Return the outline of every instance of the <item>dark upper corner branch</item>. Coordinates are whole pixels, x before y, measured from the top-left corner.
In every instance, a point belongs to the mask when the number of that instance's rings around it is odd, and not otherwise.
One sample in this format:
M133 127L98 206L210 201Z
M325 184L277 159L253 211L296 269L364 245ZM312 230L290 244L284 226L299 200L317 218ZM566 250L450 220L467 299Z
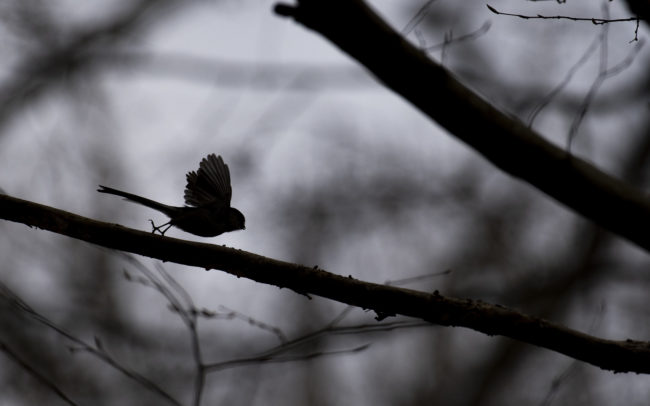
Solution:
M612 341L591 336L500 306L472 300L455 298L366 282L334 274L318 269L268 258L240 250L204 243L191 242L130 229L117 225L97 221L50 207L0 194L0 218L68 236L102 246L173 262L208 269L220 269L233 275L276 286L288 288L299 293L316 295L373 311L383 316L398 314L418 318L438 325L466 327L490 335L501 335L555 351L605 369L620 372L650 373L650 343L634 341Z
M648 24L650 24L650 0L624 0L631 12L639 18L643 20Z
M625 238L648 251L650 246L650 201L640 191L600 170L591 164L555 146L518 120L501 112L477 94L466 87L447 70L429 58L426 54L404 39L361 0L302 0L293 6L282 4L276 6L275 13L293 18L298 22L324 36L363 65L388 87L403 97L458 138L462 140L504 171L529 183L550 196L607 229Z

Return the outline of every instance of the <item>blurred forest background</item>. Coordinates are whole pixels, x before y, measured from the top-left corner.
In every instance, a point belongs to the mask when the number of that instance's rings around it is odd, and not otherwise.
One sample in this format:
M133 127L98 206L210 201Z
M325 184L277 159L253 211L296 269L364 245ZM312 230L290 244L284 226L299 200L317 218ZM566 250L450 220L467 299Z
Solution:
M4 0L0 6L0 188L7 194L101 220L144 230L165 219L160 213L95 192L98 183L132 192L169 204L181 205L186 172L196 169L201 158L212 152L222 155L232 171L233 205L247 216L246 230L204 240L173 229L166 235L221 244L366 280L502 304L604 338L650 340L648 254L582 219L531 187L503 174L379 83L319 35L272 13L272 1L42 1ZM372 314L321 298L312 298L225 274L133 257L15 223L0 222L0 405L69 404L57 389L78 404L109 405L190 404L197 394L194 337L198 337L205 362L216 363L203 385L202 404L375 405L453 404L457 405L646 404L650 396L649 376L610 373L546 350L460 328L441 328L398 317L376 323ZM572 135L572 151L612 174L647 190L650 147L650 50L642 45L649 27L631 22L603 25L562 20L528 20L492 14L484 2L443 0L393 2L378 0L371 3L390 22L488 100L524 121L560 146ZM631 16L623 2L494 0L489 4L502 12L622 18ZM206 310L201 317L169 308L169 295ZM600 73L614 66L596 91L579 126L575 122ZM272 354L274 362L262 362L262 354Z

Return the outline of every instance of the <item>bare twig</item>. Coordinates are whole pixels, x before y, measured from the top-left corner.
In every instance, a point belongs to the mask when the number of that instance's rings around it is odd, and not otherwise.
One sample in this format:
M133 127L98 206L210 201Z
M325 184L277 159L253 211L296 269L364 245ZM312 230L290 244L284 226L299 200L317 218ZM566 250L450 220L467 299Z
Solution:
M638 31L640 23L640 16L617 19L610 19L609 17L601 18L579 17L574 17L558 15L553 16L535 15L528 15L508 13L499 11L487 4L488 9L495 14L500 15L512 16L524 19L562 19L576 21L589 21L596 25L609 24L609 23L622 22L636 21L636 25L634 33L634 37L630 42L638 41ZM566 2L566 0L557 0L557 2L561 4ZM547 1L545 0L528 0L531 1Z
M426 16L429 12L431 5L437 0L429 0L424 3L412 18L406 25L402 30L402 35L405 36L409 35L422 21Z
M503 12L497 10L493 7L487 4L488 9L495 14L500 15L511 16L520 18L525 19L561 19L575 21L587 21L592 23L596 25L606 24L618 22L625 22L636 21L639 19L636 17L632 17L617 19L600 18L586 17L575 17L559 15L552 16L536 15L528 15L518 14Z
M602 34L599 33L575 64L571 67L561 82L552 89L548 94L544 96L540 102L531 112L528 117L528 126L532 127L536 118L547 105L551 103L556 96L566 87L580 67L585 64L593 53L597 48Z
M47 387L66 403L75 406L78 404L72 400L53 382L39 372L34 367L24 360L13 350L3 342L0 341L0 351L4 352L7 356L42 384Z
M228 312L218 315L214 312L204 309L200 310L195 305L191 296L176 279L171 276L160 263L155 265L161 279L145 265L131 255L123 253L123 257L145 276L144 281L136 280L145 286L152 287L166 298L170 305L171 309L179 315L189 331L190 337L191 349L196 371L195 373L193 405L198 406L201 402L204 390L206 375L206 367L202 353L202 347L198 332L198 321L200 317L209 318L237 318L245 320L250 324L261 329L273 332L280 339L281 343L286 343L286 338L280 329L276 328L235 311L222 306Z
M446 39L442 42L437 44L424 47L422 48L427 52L429 52L444 48L450 45L454 44L455 45L467 41L476 39L480 37L488 32L491 26L491 21L485 21L479 28L472 32L453 38Z
M215 372L236 367L250 365L256 365L264 363L280 363L304 361L316 358L327 357L337 355L344 355L362 351L368 348L370 344L366 344L361 346L350 349L327 351L320 351L312 353L279 357L255 357L232 360L220 363L211 364L209 367L209 372Z
M567 150L570 151L572 143L598 91L606 80L618 74L631 65L639 51L644 46L644 41L637 42L625 59L613 67L608 68L608 25L603 26L599 40L600 44L600 59L598 75L595 79L581 104L578 112L571 124L567 137ZM607 3L603 4L603 12L606 18L610 15Z
M187 291L159 264L155 265L158 271L177 294L181 296L186 303L184 306L180 301L167 286L166 286L141 262L131 255L123 253L123 257L136 266L145 275L145 279L138 279L131 276L127 273L127 279L141 284L147 287L152 287L160 293L169 301L171 310L179 314L185 324L189 327L196 322L195 318L214 319L226 319L230 320L235 319L243 320L250 325L273 334L274 334L282 344L287 341L285 333L279 328L227 307L223 305L219 305L219 311L203 308L199 308L193 304L193 300Z
M574 360L565 367L564 370L552 379L550 387L544 398L540 403L540 406L549 406L553 404L555 397L561 386L572 375L579 369L579 363ZM595 316L588 331L593 332L602 320L604 309L604 303L601 303L600 310Z
M301 336L278 346L273 347L250 357L213 363L206 366L208 372L215 372L230 368L249 365L271 362L285 362L311 359L317 356L327 356L337 354L355 352L368 348L368 344L356 348L331 352L324 352L300 354L296 354L289 356L279 356L289 351L294 350L324 336L337 335L345 335L388 331L396 329L420 327L430 326L430 324L414 321L396 321L396 322L377 324L368 324L345 327L335 327L329 322L325 327L310 333Z
M632 63L634 58L643 44L643 40L638 44L624 60L613 68L607 69L607 42L608 26L604 25L601 31L587 48L580 58L569 70L561 82L553 88L531 112L528 117L528 124L530 128L538 115L566 86L580 67L586 63L589 58L597 49L599 44L601 49L599 72L597 77L592 84L582 103L579 111L576 115L568 132L567 139L567 150L570 151L572 142L586 113L594 98L599 88L606 79L621 71ZM609 12L606 2L603 7L604 19L609 19Z
M640 40L637 44L630 52L625 59L613 67L600 71L598 76L592 84L580 108L579 112L572 123L568 136L569 141L569 145L577 132L580 125L600 87L607 79L616 75L628 67L633 63L634 59L644 45L644 41Z
M222 305L218 307L226 313L221 314L221 317L232 319L233 318L239 319L245 321L250 325L266 331L270 332L276 336L281 343L287 342L287 338L284 332L280 328L261 321L239 312Z
M193 398L192 405L197 406L201 403L205 381L205 369L198 332L198 313L192 299L191 295L173 278L166 271L159 263L156 268L162 280L143 264L132 256L124 253L122 256L135 266L147 279L151 283L147 286L152 286L166 298L170 305L173 311L177 313L186 326L189 332L190 338L191 351L195 367L195 372Z
M4 298L8 303L8 305L21 312L34 320L67 339L77 346L70 349L74 352L82 351L90 354L102 360L120 372L125 376L133 380L150 391L157 394L172 404L181 406L181 403L155 383L144 376L136 372L125 367L108 353L100 339L95 336L95 345L89 344L63 329L32 308L20 298L8 287L4 283L0 282L0 298Z

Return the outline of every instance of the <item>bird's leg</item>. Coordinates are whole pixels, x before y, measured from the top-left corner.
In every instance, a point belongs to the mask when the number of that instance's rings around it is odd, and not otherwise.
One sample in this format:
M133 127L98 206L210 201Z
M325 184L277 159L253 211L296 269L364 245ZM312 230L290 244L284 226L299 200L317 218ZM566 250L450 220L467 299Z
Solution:
M167 223L159 227L165 226L164 225L168 225L167 226L164 231L161 232L161 233L163 236L168 229L169 231L169 227L170 229L172 225L171 226L171 221Z
M149 219L150 222L152 226L152 233L154 233L157 231L162 235L164 236L164 234L171 226L171 221L168 222L159 226L156 226L153 221L154 220ZM168 226L163 230L161 230L162 226L163 228L164 226Z

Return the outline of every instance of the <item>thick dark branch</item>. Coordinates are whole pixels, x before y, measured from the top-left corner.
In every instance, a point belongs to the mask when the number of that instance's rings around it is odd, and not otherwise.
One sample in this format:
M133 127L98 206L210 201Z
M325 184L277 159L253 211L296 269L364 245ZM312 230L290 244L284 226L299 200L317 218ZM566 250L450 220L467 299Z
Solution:
M631 12L632 12L640 18L644 20L648 24L650 24L650 0L626 0L626 3Z
M93 220L60 210L0 194L0 218L47 230L106 247L205 269L219 269L239 277L244 277L259 282L291 289L299 293L316 295L377 312L382 317L399 314L446 326L462 326L490 335L501 335L555 351L592 364L604 369L620 372L650 373L650 344L631 340L615 341L597 338L500 306L472 300L446 297L436 292L432 294L365 282L334 274L318 269L272 259L235 249L165 237Z
M403 38L389 26L361 0L303 0L296 6L276 5L276 13L288 16L323 35L362 64L389 88L401 95L455 136L464 141L501 169L531 184L555 199L607 229L624 237L646 250L650 249L650 201L637 190L605 173L582 159L572 156L544 139L520 121L503 113L462 84L449 72Z

